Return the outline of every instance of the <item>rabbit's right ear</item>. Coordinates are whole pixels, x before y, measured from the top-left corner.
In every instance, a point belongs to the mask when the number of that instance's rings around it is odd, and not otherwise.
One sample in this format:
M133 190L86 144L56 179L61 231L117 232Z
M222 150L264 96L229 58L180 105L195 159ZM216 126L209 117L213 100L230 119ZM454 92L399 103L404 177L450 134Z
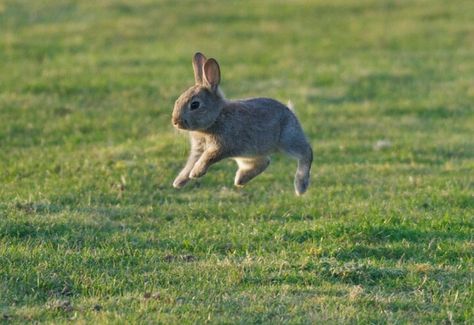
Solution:
M192 63L193 63L194 75L196 84L202 84L203 82L203 66L207 59L206 58L202 53L198 52L197 51L194 55Z
M220 69L218 64L216 60L212 58L211 58L205 62L204 67L204 85L211 89L212 91L216 92L219 84L220 82Z

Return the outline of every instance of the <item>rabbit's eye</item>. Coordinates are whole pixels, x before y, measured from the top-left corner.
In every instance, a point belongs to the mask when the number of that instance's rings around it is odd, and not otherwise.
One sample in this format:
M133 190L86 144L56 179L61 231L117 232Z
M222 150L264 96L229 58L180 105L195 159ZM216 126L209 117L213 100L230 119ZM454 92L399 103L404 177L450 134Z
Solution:
M200 102L196 101L193 101L190 106L190 109L193 110L194 110L200 107Z

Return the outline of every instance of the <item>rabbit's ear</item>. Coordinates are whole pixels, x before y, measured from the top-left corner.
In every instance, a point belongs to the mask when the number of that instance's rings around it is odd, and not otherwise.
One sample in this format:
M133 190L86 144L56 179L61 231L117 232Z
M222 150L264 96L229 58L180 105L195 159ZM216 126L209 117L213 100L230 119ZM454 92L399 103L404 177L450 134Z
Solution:
M205 61L206 63L206 58L202 53L198 52L197 51L194 55L192 63L193 63L193 65L195 80L196 84L202 84L203 82L203 68Z
M204 67L204 85L208 87L213 91L217 91L217 88L220 82L220 69L218 64L216 60L212 58L210 58L205 62Z

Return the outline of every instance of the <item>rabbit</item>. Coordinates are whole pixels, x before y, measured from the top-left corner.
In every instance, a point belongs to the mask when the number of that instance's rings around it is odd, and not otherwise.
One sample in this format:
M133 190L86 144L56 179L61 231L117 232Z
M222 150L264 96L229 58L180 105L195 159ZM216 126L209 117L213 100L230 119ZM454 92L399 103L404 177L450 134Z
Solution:
M224 96L219 87L221 77L219 63L213 58L207 59L203 54L198 52L194 56L192 61L194 72L195 84L179 96L175 103L172 115L172 123L175 128L188 131L190 135L191 145L191 151L186 164L173 182L174 188L181 188L191 179L195 179L203 176L211 165L225 158L232 158L237 162L238 166L234 182L236 186L241 187L265 170L270 164L269 154L280 150L299 160L294 180L295 195L301 195L306 192L309 184L310 172L313 156L313 151L304 134L301 126L293 111L283 104L273 99L267 98L257 98L238 100L227 100Z

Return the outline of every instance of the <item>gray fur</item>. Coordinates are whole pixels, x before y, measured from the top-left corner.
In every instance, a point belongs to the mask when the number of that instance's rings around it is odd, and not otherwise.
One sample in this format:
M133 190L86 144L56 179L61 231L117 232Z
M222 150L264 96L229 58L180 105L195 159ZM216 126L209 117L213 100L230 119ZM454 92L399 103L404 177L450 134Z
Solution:
M220 69L217 62L213 59L206 60L205 56L200 53L196 53L193 59L196 84L184 92L175 103L172 119L173 125L177 128L189 131L191 140L191 153L185 166L173 182L174 188L181 188L191 179L203 176L211 165L225 158L233 158L237 163L239 167L235 177L235 186L242 186L266 169L270 163L269 154L280 150L285 152L298 160L298 166L295 176L294 187L297 195L301 195L306 191L309 184L310 172L313 155L312 150L294 113L286 106L275 100L267 98L256 98L244 100L228 100L224 98L218 87L220 80ZM199 108L192 110L190 104L195 101L199 101Z

